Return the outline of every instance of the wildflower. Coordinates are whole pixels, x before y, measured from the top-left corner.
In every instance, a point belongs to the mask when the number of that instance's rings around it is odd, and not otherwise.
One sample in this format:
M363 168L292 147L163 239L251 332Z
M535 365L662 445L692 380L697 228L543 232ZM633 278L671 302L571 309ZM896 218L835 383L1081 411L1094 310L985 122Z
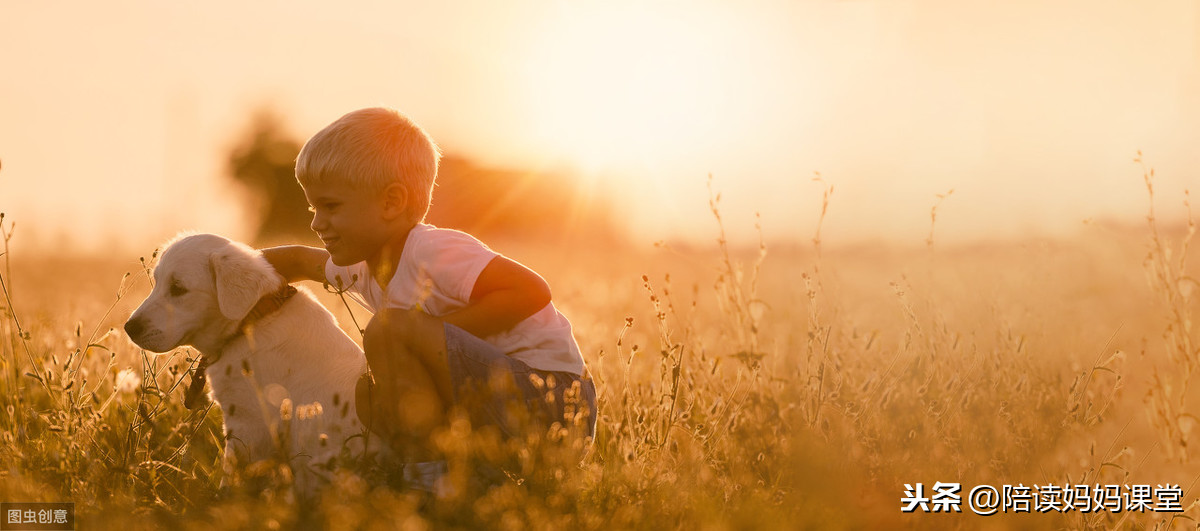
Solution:
M115 387L117 392L128 394L133 392L141 386L141 377L131 368L124 368L117 374Z

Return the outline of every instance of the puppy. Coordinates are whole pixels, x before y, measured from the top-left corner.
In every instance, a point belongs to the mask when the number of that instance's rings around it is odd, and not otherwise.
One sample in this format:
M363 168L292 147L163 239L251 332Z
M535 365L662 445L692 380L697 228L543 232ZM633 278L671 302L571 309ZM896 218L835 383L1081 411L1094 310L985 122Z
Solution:
M162 353L183 345L191 345L202 354L187 402L197 402L206 378L211 380L211 397L222 409L226 433L225 468L228 478L234 467L273 457L287 459L293 470L297 492L304 500L312 497L335 459L347 445L354 456L362 455L364 441L369 452L387 451L380 438L354 437L365 433L355 409L355 386L368 367L362 351L338 326L332 314L306 290L291 288L257 250L213 234L180 236L168 243L154 271L155 287L124 326L132 341L146 350Z

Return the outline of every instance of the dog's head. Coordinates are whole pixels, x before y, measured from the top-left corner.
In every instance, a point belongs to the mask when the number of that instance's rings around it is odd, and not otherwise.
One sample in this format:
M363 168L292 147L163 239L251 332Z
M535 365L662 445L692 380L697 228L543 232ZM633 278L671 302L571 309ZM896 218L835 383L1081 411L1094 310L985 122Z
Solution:
M151 293L135 311L124 326L131 340L144 349L156 352L165 352L181 345L191 345L201 348L218 345L220 340L231 335L261 297L277 290L285 282L259 252L245 245L212 234L196 234L178 237L167 243L153 274L155 285Z

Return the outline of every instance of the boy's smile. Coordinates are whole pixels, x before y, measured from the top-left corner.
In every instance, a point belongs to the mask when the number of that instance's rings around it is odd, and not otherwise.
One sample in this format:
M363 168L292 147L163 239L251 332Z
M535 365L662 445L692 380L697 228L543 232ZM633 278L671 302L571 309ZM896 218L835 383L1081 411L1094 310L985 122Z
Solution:
M334 264L344 266L363 261L373 261L394 236L392 224L385 215L383 200L370 192L343 184L321 183L310 183L304 189L313 217L310 227L322 241Z

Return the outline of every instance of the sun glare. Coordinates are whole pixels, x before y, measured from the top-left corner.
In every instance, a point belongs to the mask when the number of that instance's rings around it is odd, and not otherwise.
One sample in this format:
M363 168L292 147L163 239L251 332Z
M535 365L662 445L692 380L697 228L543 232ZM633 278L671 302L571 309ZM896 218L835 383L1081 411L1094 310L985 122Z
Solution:
M728 95L728 81L733 74L715 39L724 30L713 14L702 11L666 16L645 6L616 7L605 4L591 8L565 7L553 13L539 28L529 55L526 79L530 101L531 129L536 131L543 145L555 155L565 156L586 172L625 169L685 155L702 143L720 127L718 106Z

